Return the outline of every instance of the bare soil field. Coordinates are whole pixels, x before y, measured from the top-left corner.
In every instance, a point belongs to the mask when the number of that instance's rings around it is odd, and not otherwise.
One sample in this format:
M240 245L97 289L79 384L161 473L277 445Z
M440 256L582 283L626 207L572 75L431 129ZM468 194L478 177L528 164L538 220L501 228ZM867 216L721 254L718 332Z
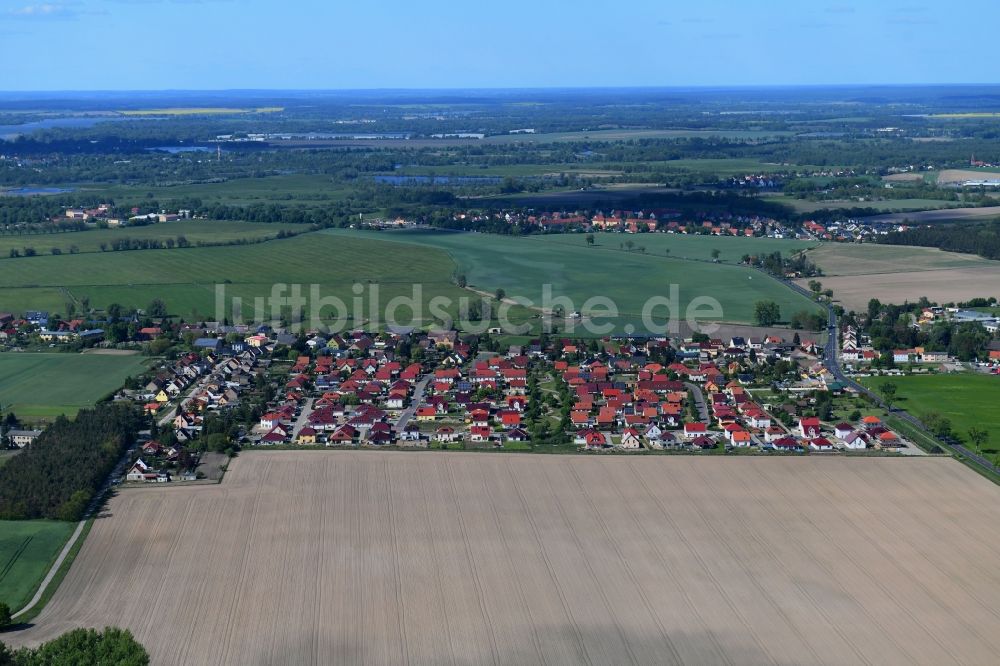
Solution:
M971 180L987 180L1000 178L1000 170L990 169L971 169L967 170L959 169L948 169L938 172L937 183L941 185L949 183L959 183Z
M97 521L72 570L32 628L3 635L6 642L35 644L76 626L126 626L149 648L155 664L345 664L349 663L554 664L776 663L993 664L1000 649L1000 531L1000 489L951 459L748 458L535 456L511 454L339 452L248 453L235 460L222 485L123 493L110 503L110 516Z
M821 278L824 287L834 290L834 299L839 302L848 310L863 311L871 298L876 298L885 303L917 302L924 295L933 302L942 303L966 301L974 297L1000 296L1000 266L995 271L976 269L961 269L832 277ZM804 287L808 280L800 281Z
M1000 263L972 255L942 251L934 248L864 244L841 244L827 243L808 251L808 256L824 271L825 277L818 278L824 287L834 290L834 297L847 309L864 310L872 297L886 303L914 302L923 296L940 303L961 301L980 296L1000 295ZM808 279L797 280L801 286L808 288Z
M899 173L888 175L883 177L883 180L889 182L900 182L923 181L925 176L921 173L913 172L906 172L904 173Z

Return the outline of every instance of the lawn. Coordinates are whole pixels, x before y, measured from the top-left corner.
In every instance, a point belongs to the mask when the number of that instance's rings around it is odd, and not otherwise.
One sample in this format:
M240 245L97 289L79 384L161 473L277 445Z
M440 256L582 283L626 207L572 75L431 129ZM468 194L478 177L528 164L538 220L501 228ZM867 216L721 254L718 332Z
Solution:
M28 602L74 529L76 524L47 520L0 521L0 600L8 604L13 611L20 609Z
M139 374L144 370L149 359L139 356L57 353L10 353L0 354L0 401L5 411L12 410L22 419L35 420L49 420L61 414L72 416L81 408L90 406L110 392L120 387L128 376Z
M936 412L949 419L957 436L964 441L968 440L967 431L974 426L984 429L989 433L989 439L983 447L983 453L992 456L1000 452L1000 412L996 409L1000 401L1000 377L969 373L895 377L880 377L863 380L866 386L876 388L886 383L894 383L897 387L897 405L918 417L931 412Z
M715 298L722 307L722 315L706 318L743 323L752 321L754 301L771 299L778 302L783 314L789 316L796 311L816 307L813 303L759 272L742 266L689 261L677 258L681 256L708 258L713 247L720 246L734 259L754 248L778 248L801 249L809 245L747 239L702 238L654 234L631 236L598 235L598 245L587 247L584 236L554 235L521 238L470 233L413 231L367 232L329 230L324 233L343 238L377 238L441 249L448 252L471 286L492 293L500 287L510 297L525 297L538 306L542 300L543 285L550 285L553 296L572 299L565 307L567 313L575 309L588 313L584 302L595 296L609 297L617 306L620 316L616 322L622 326L630 324L640 331L642 306L653 296L669 296L672 283L678 286L680 318L684 318L686 306L699 296ZM647 253L623 251L618 244L627 240L647 246ZM672 248L669 256L664 253L667 246Z
M203 243L223 243L242 240L252 241L273 238L281 231L299 232L308 230L309 225L255 223L235 221L183 220L179 221L135 227L100 229L54 234L0 235L0 261L10 261L9 253L12 248L23 252L24 248L31 247L39 254L51 254L52 248L57 248L65 254L69 254L71 246L76 246L81 253L101 252L101 244L111 245L123 239L138 240L158 240L162 242L182 236L192 245Z

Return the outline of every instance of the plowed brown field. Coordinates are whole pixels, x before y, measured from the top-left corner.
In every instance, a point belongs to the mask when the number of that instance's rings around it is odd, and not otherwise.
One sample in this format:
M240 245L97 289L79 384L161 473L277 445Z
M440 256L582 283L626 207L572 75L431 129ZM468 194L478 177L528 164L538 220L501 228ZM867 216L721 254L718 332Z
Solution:
M97 521L69 575L33 627L3 639L35 643L77 626L119 625L130 628L150 650L156 664L641 663L755 663L988 664L1000 651L1000 489L950 459L551 457L507 454L338 452L253 452L235 459L222 486L125 490L111 503L111 516Z

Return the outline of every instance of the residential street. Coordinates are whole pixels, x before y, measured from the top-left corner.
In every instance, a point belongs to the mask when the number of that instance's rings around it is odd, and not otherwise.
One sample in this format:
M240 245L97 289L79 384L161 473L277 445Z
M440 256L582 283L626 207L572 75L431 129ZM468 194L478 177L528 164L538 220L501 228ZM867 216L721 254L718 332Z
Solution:
M689 382L685 382L685 386L689 389L694 397L695 405L699 415L699 420L706 424L711 425L711 421L702 389L696 384Z
M291 433L293 437L297 436L301 429L307 425L308 425L308 420L313 411L314 398L309 397L303 402L300 413L293 425Z
M397 433L402 432L414 416L416 409L422 402L424 390L433 377L433 374L428 374L415 385L413 393L411 397L409 406L404 409L396 423L395 428Z

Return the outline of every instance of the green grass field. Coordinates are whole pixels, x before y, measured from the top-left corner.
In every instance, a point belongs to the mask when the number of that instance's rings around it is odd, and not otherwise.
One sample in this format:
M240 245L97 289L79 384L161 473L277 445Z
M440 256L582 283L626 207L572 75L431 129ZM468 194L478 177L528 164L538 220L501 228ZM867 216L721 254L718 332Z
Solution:
M28 602L74 529L76 524L44 520L26 521L0 521L0 600L8 604L13 611L20 609Z
M155 297L163 298L171 314L198 320L213 320L232 315L230 296L243 298L245 317L253 317L254 298L269 298L274 284L303 284L303 295L309 297L311 285L316 284L321 297L338 297L351 311L358 310L358 323L369 314L369 299L376 291L383 307L395 296L411 296L415 284L422 292L423 315L419 324L429 324L433 320L427 304L433 296L446 296L455 300L470 294L451 283L455 265L445 252L428 247L415 252L412 247L379 242L375 239L324 234L310 234L254 245L32 257L0 262L0 306L0 310L15 307L7 305L7 293L12 290L17 302L34 309L63 310L68 297L57 289L62 287L77 300L88 297L92 307L103 308L114 302L129 306L144 307ZM216 284L225 290L226 311L216 314ZM353 285L359 284L363 290L361 302L355 309ZM409 321L408 310L399 310L399 319ZM337 318L329 308L321 313L324 318ZM265 301L265 318L271 322L271 310ZM37 291L38 298L31 301L30 292Z
M295 174L254 178L238 178L219 183L161 186L138 185L82 185L78 188L80 193L92 193L97 196L121 200L133 200L148 196L163 201L180 198L200 198L205 204L222 203L234 205L245 205L270 202L288 204L289 200L299 203L318 203L341 198L350 192L351 186L344 184L336 184L328 177L319 175Z
M602 130L505 135L492 136L482 139L483 143L537 143L595 141L621 141L649 139L703 138L714 137L733 139L759 139L793 135L791 131L749 130L709 130L687 129L608 129Z
M959 202L930 199L903 199L876 201L841 200L837 201L810 201L782 195L771 195L763 198L791 207L796 213L811 213L819 210L828 209L832 210L862 208L870 208L882 212L934 210L960 206Z
M34 248L38 254L51 254L52 248L58 248L65 254L70 253L70 247L75 245L81 253L101 252L101 243L110 245L122 239L142 240L151 239L163 241L183 236L193 245L200 243L222 243L244 239L251 241L275 237L280 231L300 232L309 229L308 225L255 223L232 221L184 220L153 225L121 228L95 229L86 231L52 234L0 235L0 261L9 261L10 249Z
M625 243L631 241L635 247L646 247L646 254L666 257L711 260L713 250L718 250L720 262L739 263L744 254L755 255L769 254L777 251L786 256L817 247L819 242L787 239L759 238L652 233L635 235L610 232L606 233L595 233L595 249L623 250ZM586 246L585 234L561 234L541 237L547 242L582 247Z
M754 301L775 299L786 317L799 310L815 308L815 304L760 273L742 266L685 261L676 257L708 258L713 247L720 246L735 262L752 248L768 249L785 247L793 251L806 248L811 244L769 240L689 237L663 234L620 235L599 233L596 247L586 247L584 235L552 235L520 238L482 234L415 231L365 232L329 230L322 233L344 238L348 237L391 240L401 244L412 244L444 250L451 256L471 286L491 293L502 287L509 297L526 297L538 306L542 300L542 285L550 284L553 295L572 298L573 308L586 312L585 301L596 296L608 297L615 302L619 311L621 325L631 324L639 330L643 306L651 296L669 296L671 283L679 286L680 317L684 318L686 305L697 297L706 296L716 299L722 307L722 316L707 318L733 322L752 322ZM622 251L617 245L628 240L647 247L647 253ZM666 256L665 247L671 247L671 254Z
M77 354L63 353L9 353L0 354L0 402L5 410L13 410L21 419L36 420L49 420L61 414L74 416L80 408L90 406L109 392L120 387L128 376L138 374L144 370L149 359L136 355Z
M991 457L1000 451L1000 412L996 409L1000 401L1000 377L968 373L897 377L877 377L864 380L865 385L876 389L887 382L897 385L897 405L918 417L931 412L936 412L949 419L957 436L964 441L968 441L967 432L972 427L984 428L989 434L989 440L983 447L983 453Z
M392 297L412 295L414 283L421 285L424 310L417 326L432 323L428 305L432 296L446 296L454 301L471 293L455 286L451 278L461 271L472 286L492 294L498 287L541 305L543 284L552 284L552 295L572 297L578 310L593 295L613 298L621 314L619 323L638 326L644 302L653 295L669 295L669 285L678 284L681 319L687 304L700 295L718 299L723 316L707 318L750 323L755 300L777 300L785 316L815 305L758 272L734 264L744 254L781 250L789 253L809 247L809 243L768 239L722 238L656 234L627 235L599 234L596 247L586 247L583 234L520 238L476 234L331 230L258 245L30 257L0 262L0 309L47 309L58 313L70 299L89 298L92 307L104 308L112 302L144 308L155 296L164 299L171 314L202 321L231 315L231 297L243 298L245 318L253 315L254 298L267 298L275 283L304 284L304 296L315 283L323 296L336 296L354 311L355 283L364 291L357 323L368 316L367 300L377 286L383 310ZM682 258L707 259L715 248L722 252L722 264L686 261ZM225 312L216 312L216 284L225 290ZM618 246L628 241L646 247L646 253L625 252ZM522 322L535 314L520 307L511 318ZM329 309L321 313L326 318L336 317Z

